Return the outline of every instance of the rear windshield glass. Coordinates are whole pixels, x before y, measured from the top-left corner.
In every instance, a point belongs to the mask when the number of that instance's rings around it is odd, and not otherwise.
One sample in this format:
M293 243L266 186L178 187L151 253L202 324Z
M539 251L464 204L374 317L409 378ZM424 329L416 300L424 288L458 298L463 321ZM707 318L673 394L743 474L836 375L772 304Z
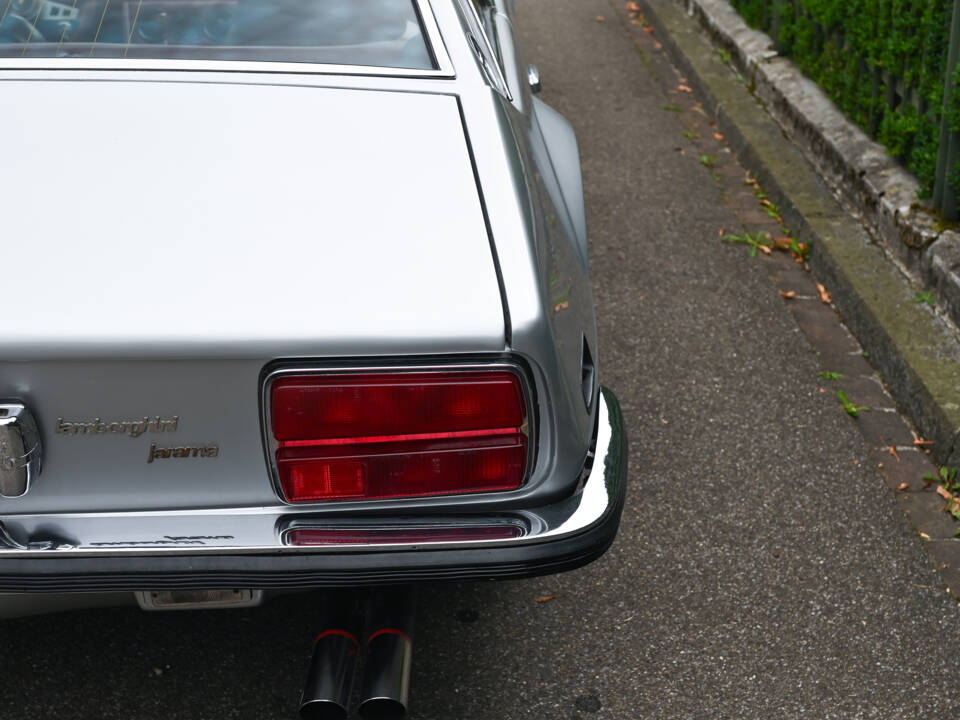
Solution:
M414 0L63 0L0 0L0 57L182 58L209 60L265 61L342 64L432 70L434 65Z

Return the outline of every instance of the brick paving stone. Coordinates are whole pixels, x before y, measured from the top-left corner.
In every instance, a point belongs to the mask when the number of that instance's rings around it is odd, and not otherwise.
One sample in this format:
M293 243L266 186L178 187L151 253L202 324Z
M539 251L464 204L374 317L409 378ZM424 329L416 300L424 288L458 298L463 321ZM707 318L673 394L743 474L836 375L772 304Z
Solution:
M913 441L913 434L897 412L873 411L861 411L856 421L862 434L869 444L875 447L887 447L895 445L910 445ZM859 398L849 397L850 401L860 405Z
M802 330L816 350L822 354L828 349L832 354L837 352L845 354L859 350L859 345L851 335L839 323L835 312L827 305L817 300L796 301L790 305L791 312Z
M873 412L882 409L895 409L896 405L894 400L884 388L879 377L872 371L869 375L848 373L838 380L828 382L827 386L836 389L843 389L851 401L859 405L864 405L871 408ZM898 418L898 422L903 423L902 419Z
M919 492L921 493L897 493L898 503L917 532L928 536L932 539L953 539L960 525L944 510L944 500L935 493Z
M936 472L936 468L927 455L915 449L906 447L897 451L898 458L891 455L888 448L875 448L869 453L871 458L889 488L896 491L904 482L909 484L909 493L922 492L935 493L936 484L923 479L924 474L931 474Z
M953 595L960 600L960 539L952 539L950 540L935 540L928 543L928 551L934 559L936 569Z

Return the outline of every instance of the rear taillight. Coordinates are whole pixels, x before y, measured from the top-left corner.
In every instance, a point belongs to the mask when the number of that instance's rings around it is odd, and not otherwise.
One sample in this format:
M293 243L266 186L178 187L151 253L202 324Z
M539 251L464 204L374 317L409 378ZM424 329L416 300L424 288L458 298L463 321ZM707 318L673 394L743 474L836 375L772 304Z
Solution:
M439 372L352 373L284 376L274 381L270 391L270 422L275 443L277 472L285 498L291 502L389 498L511 490L521 486L527 472L527 412L520 378L509 370L451 370Z

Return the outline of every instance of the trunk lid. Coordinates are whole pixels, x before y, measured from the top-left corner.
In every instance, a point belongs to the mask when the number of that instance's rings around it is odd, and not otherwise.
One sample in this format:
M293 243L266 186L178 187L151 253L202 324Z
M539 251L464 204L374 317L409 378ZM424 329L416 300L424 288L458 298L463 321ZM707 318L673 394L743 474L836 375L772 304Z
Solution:
M17 303L4 309L0 326L0 399L22 399L37 417L44 445L44 469L34 488L20 500L0 499L2 513L252 506L277 502L263 458L259 417L259 376L265 364L278 357L331 357L498 351L504 348L504 317L496 274L456 97L444 95L267 85L54 80L4 83L0 95L0 136L7 138L0 180L3 214L4 297ZM151 445L218 449L218 453L148 462Z

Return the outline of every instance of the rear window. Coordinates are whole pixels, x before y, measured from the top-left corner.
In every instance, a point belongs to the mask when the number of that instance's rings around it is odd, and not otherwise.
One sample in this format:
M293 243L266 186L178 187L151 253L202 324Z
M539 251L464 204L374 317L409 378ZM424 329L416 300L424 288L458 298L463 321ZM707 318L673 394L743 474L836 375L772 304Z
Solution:
M427 70L436 69L414 0L64 0L0 0L0 57L69 58L131 58L293 62L356 65Z

